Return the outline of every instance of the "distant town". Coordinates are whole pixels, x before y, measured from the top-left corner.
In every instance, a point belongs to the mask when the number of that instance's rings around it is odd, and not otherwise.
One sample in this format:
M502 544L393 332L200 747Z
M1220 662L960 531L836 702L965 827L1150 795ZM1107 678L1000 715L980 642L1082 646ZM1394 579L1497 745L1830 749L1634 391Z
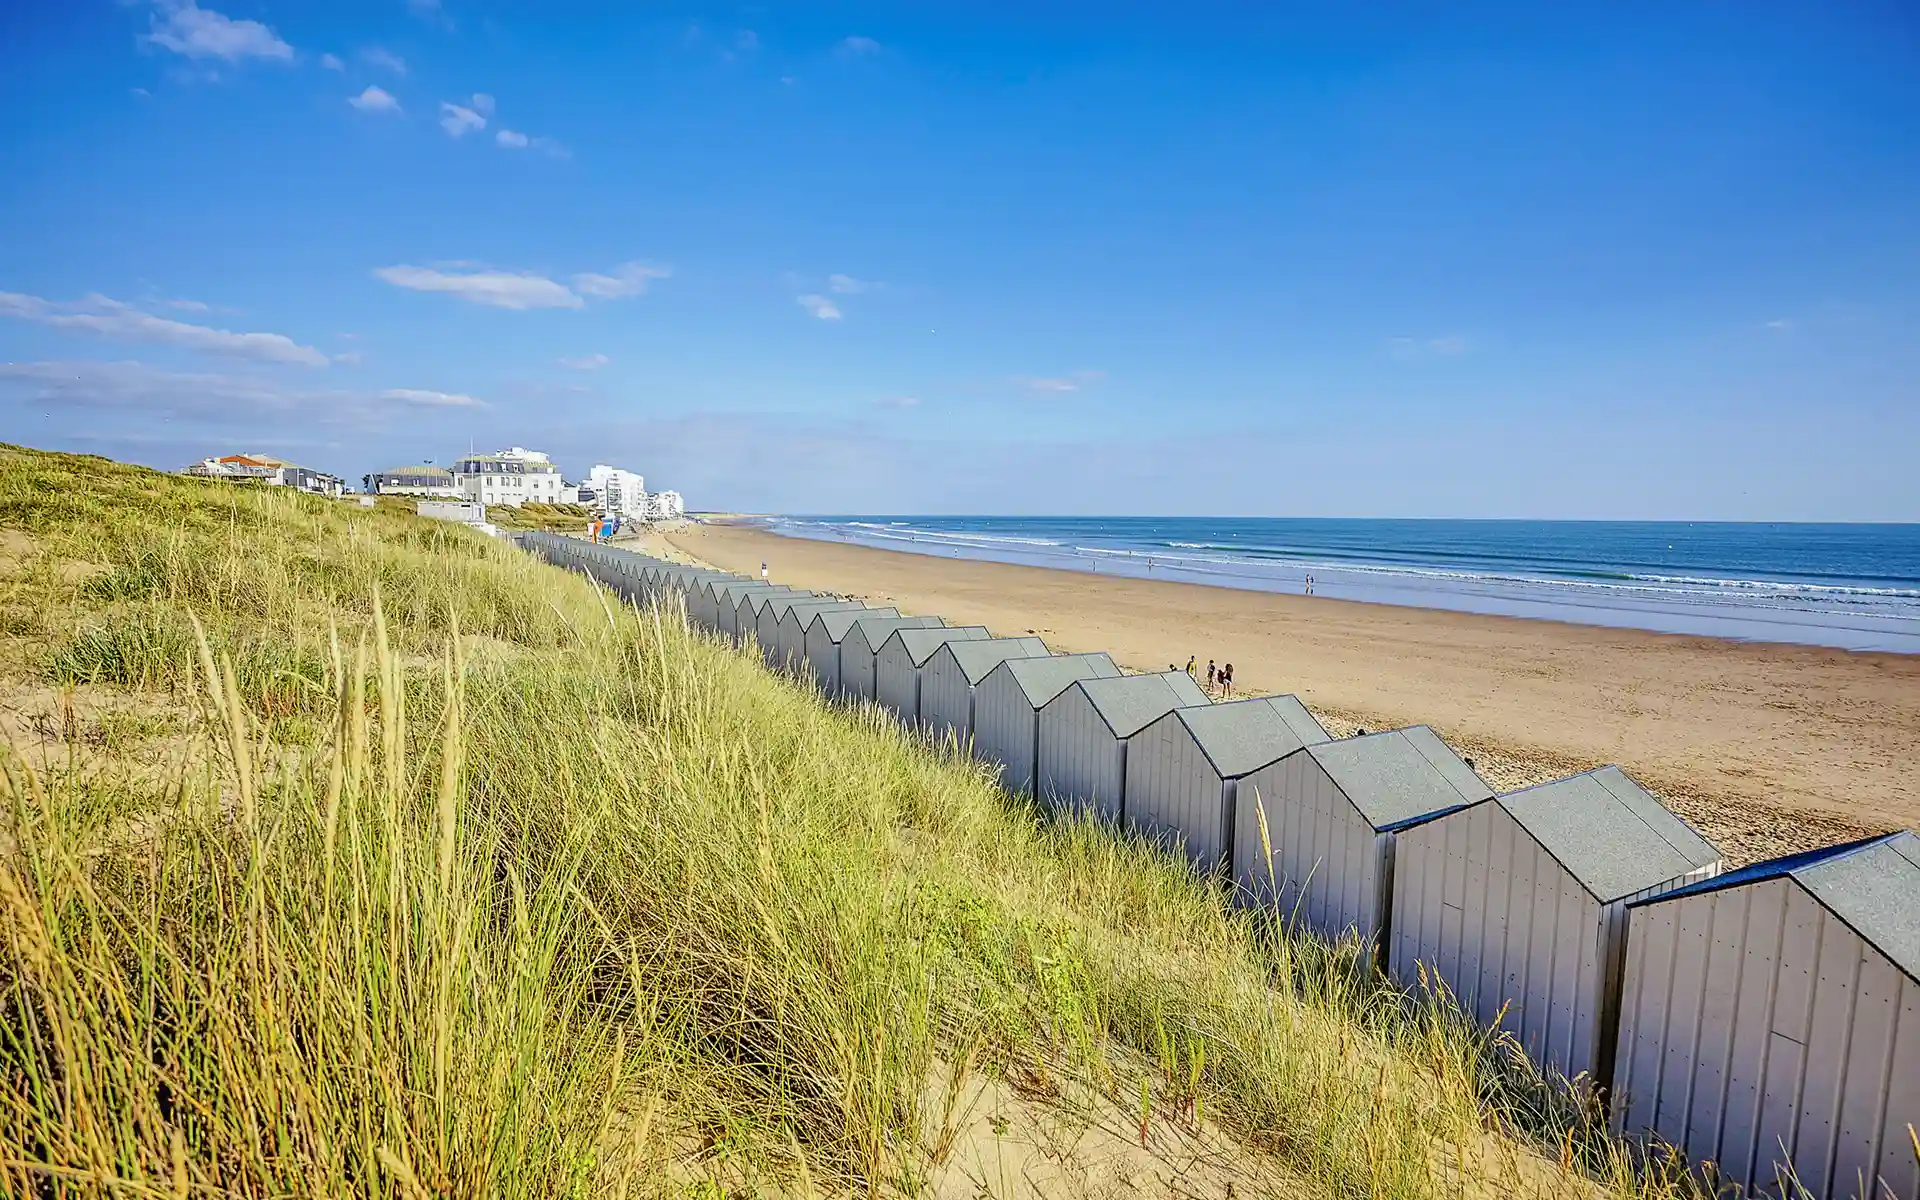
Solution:
M484 508L495 506L518 508L527 504L581 506L596 516L623 522L656 522L680 519L686 510L681 493L671 490L647 492L643 474L603 464L594 465L583 480L568 483L547 454L516 446L496 452L461 456L449 468L427 463L396 467L363 475L358 494L369 499L380 496L417 498L423 514L485 523ZM344 479L265 454L246 453L207 458L184 469L186 475L271 486L282 486L332 498L354 494Z

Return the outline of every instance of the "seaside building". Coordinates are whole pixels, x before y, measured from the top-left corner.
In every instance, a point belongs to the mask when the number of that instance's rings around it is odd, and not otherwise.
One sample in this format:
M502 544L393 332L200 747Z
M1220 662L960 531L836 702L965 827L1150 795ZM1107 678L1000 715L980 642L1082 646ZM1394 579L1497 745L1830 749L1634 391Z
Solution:
M918 724L922 668L941 646L952 640L986 640L992 636L984 626L896 628L874 655L874 699L910 728Z
M459 487L471 499L481 504L517 507L526 503L558 504L567 502L568 496L558 469L545 454L516 446L496 453L468 455L457 460L451 471Z
M993 669L1005 661L1048 657L1050 652L1044 642L1036 636L950 642L940 647L921 669L919 716L928 733L937 740L950 736L963 747L972 735L975 688Z
M1604 1087L1611 1071L1630 904L1720 874L1724 863L1718 850L1620 770L1612 766L1476 802L1400 832L1395 838L1393 900L1387 937L1389 975L1403 987L1417 987L1422 963L1481 1024L1502 1023L1536 1064L1572 1079L1583 1073Z
M345 493L345 483L341 478L282 460L270 455L251 453L207 458L184 469L181 474L230 482L289 487L303 492L338 498Z
M1121 671L1105 652L1005 660L994 667L973 689L972 734L975 757L1000 765L1000 786L1012 793L1031 793L1034 787L1040 710L1069 686L1080 679L1120 677Z
M446 469L428 464L392 468L363 476L363 486L366 491L378 495L401 495L440 500L464 500L467 494L457 483L452 473Z
M790 605L781 616L776 635L775 667L782 672L795 673L805 668L805 636L808 628L817 614L830 611L864 611L868 607L862 602L824 598Z
M1455 809L1491 798L1493 791L1425 725L1309 745L1240 779L1233 847L1234 880L1240 897L1333 940L1352 930L1381 949L1392 906L1396 834Z
M807 628L804 638L803 652L806 670L824 696L833 697L840 695L840 665L843 640L856 623L866 616L898 617L898 610L892 607L846 610L827 610L816 613Z
M863 617L841 639L840 684L839 697L850 700L876 700L876 660L879 649L896 630L904 629L944 627L944 619L934 616L902 616L893 618Z
M1630 906L1628 955L1622 999L1613 1116L1616 1131L1679 1148L1750 1194L1920 1197L1920 1159L1910 1128L1920 1125L1920 837L1904 831L1752 865ZM1797 1187L1782 1178L1789 1166Z
M648 520L678 520L685 516L685 504L682 495L675 490L667 490L649 495L646 515Z
M1042 708L1037 724L1036 794L1055 809L1068 805L1085 806L1104 820L1118 824L1124 815L1128 738L1175 708L1209 705L1209 698L1184 670L1164 673L1076 680Z
M603 464L596 464L590 470L583 486L591 488L595 494L597 507L605 514L638 521L646 520L648 516L648 498L644 488L644 477L640 474Z
M1166 845L1181 847L1201 874L1229 868L1233 858L1236 796L1241 778L1306 746L1327 741L1329 736L1295 696L1283 695L1173 709L1129 737L1125 765L1125 824L1143 836Z

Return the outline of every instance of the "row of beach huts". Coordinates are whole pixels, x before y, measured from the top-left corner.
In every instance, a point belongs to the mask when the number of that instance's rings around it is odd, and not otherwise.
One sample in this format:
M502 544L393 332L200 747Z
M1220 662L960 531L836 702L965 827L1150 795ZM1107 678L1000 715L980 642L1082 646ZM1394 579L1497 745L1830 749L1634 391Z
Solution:
M1615 766L1499 795L1424 725L1335 740L1292 695L1212 702L1186 673L1126 674L1104 653L1053 655L1043 642L660 560L551 534L525 534L521 545L639 601L681 604L691 624L758 650L772 669L811 678L828 699L879 704L907 725L997 765L1005 788L1032 794L1050 808L1084 807L1115 826L1178 848L1247 903L1275 910L1332 939L1357 931L1392 980L1412 988L1423 964L1481 1022L1500 1020L1537 1064L1600 1089L1619 1133L1679 1150L1743 1194L1920 1200L1920 837L1904 831L1726 871L1720 851Z

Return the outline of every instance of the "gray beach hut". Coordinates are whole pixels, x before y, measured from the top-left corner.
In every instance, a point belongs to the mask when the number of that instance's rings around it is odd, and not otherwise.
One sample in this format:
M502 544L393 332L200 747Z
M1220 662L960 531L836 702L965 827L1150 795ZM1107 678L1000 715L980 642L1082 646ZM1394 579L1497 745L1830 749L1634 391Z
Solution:
M933 616L907 616L885 617L872 616L859 619L841 639L838 698L850 700L876 700L875 669L877 652L895 630L910 628L936 628L945 626L944 619Z
M784 585L770 585L757 583L731 589L718 607L717 617L721 630L737 645L743 644L746 634L755 631L758 611L752 600L756 597L764 597L794 590Z
M972 733L976 686L996 667L1006 661L1048 657L1049 650L1038 637L1016 637L969 641L952 641L940 647L922 668L919 705L921 723L935 739L952 736L959 745L967 746Z
M1631 906L1613 1111L1617 1131L1675 1146L1750 1193L1796 1194L1782 1180L1787 1168L1813 1196L1920 1197L1920 1165L1910 1129L1920 1127L1920 836L1904 831L1752 865Z
M833 697L840 693L840 661L842 641L857 621L866 616L899 616L897 610L891 607L843 610L827 610L815 613L807 629L802 643L806 669L823 695Z
M1627 905L1721 873L1721 853L1615 766L1611 766L1475 803L1398 833L1395 843L1395 879L1388 937L1389 974L1402 986L1415 986L1422 962L1482 1024L1498 1017L1534 1061L1571 1079L1583 1073L1604 1085L1612 1060L1627 930Z
M1077 680L1120 677L1121 672L1105 652L1033 658L1016 658L999 663L974 688L972 733L975 756L982 761L996 763L1001 768L1000 785L1011 793L1031 793L1034 788L1040 710Z
M1228 868L1232 862L1236 795L1241 777L1329 736L1295 696L1284 695L1246 699L1173 710L1153 721L1128 740L1124 816L1126 826L1151 840L1183 847L1196 869L1204 873Z
M874 655L874 699L911 728L918 723L922 669L933 655L947 642L988 640L992 634L984 626L896 628Z
M1353 929L1380 950L1392 908L1396 838L1400 831L1493 795L1491 788L1427 726L1413 727L1309 745L1240 779L1233 853L1235 886L1242 898L1331 939Z
M1036 794L1054 810L1070 805L1084 806L1103 819L1117 824L1121 820L1125 797L1128 738L1172 710L1210 704L1206 695L1185 671L1076 680L1042 708L1037 723Z
M733 593L744 581L735 575L723 578L704 581L697 590L689 608L690 617L703 628L716 633L719 629L719 609L725 597Z
M780 654L780 634L781 622L789 609L796 605L813 602L834 603L836 598L805 591L771 594L758 608L755 630L763 661L770 668L777 668Z
M814 593L789 589L757 592L749 591L742 594L741 602L736 611L736 642L744 647L749 637L755 638L764 655L766 643L761 632L761 621L768 607L783 597L789 604L796 598L811 598ZM777 625L778 616L773 617L773 624Z
M802 671L805 666L805 634L816 614L831 611L869 611L863 601L828 599L792 604L781 617L778 629L775 666L783 672L794 673Z
M737 613L741 599L751 590L772 590L770 586L758 582L736 579L710 588L711 626L716 632L732 637L737 629Z

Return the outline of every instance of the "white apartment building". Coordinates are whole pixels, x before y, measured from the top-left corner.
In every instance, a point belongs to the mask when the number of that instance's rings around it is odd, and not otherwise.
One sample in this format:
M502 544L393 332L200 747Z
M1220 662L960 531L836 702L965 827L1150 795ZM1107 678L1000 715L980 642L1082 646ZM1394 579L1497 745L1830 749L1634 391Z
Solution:
M363 476L363 488L370 493L384 495L405 495L443 500L464 500L467 494L449 470L428 464L422 464L395 468Z
M647 495L644 489L644 477L637 473L597 463L589 472L587 482L596 494L596 502L607 514L640 521L647 517Z
M516 446L493 454L469 455L456 461L452 473L463 493L470 499L480 504L516 507L526 503L558 504L574 502L574 490L564 486L560 472L546 454Z
M653 494L647 498L646 518L650 520L665 520L678 519L684 515L685 505L681 494L671 489Z

